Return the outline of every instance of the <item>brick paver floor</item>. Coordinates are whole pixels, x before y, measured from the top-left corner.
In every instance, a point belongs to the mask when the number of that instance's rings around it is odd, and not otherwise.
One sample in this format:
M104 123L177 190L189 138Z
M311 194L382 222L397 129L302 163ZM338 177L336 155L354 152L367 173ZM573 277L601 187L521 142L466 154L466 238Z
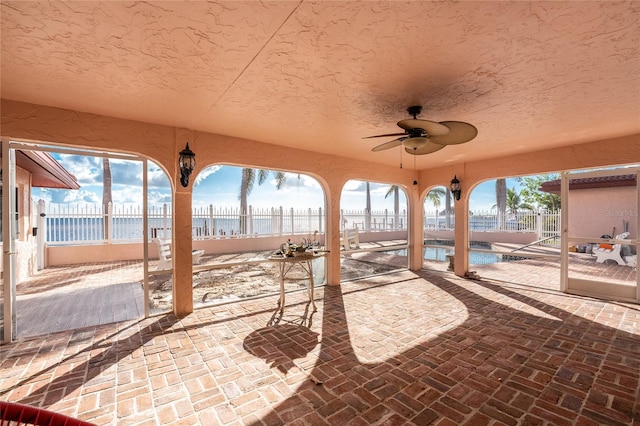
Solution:
M275 296L200 309L181 320L171 315L56 333L0 346L0 399L44 407L100 424L307 425L498 424L640 425L640 306L567 295L553 290L515 284L463 280L449 273L403 271L317 289L318 312L308 312L304 291L290 294L284 315L278 316Z

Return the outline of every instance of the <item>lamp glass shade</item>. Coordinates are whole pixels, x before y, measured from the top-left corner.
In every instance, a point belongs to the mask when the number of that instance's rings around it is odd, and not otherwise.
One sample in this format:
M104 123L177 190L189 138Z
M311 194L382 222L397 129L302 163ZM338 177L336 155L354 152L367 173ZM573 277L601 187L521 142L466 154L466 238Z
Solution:
M187 170L191 171L195 169L196 164L195 157L195 153L189 149L188 142L185 149L180 152L179 161L179 166L181 170Z
M414 149L418 149L426 145L429 140L428 138L424 137L412 137L414 138L409 138L404 140L404 146L407 148Z
M461 189L460 181L457 178L457 176L454 176L450 183L450 187L449 188L455 199L458 200L460 199Z

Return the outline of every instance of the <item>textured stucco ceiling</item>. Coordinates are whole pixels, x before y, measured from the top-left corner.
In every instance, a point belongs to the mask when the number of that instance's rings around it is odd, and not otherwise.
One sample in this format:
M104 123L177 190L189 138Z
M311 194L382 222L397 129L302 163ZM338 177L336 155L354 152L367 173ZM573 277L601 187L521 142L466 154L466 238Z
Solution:
M349 1L295 2L18 2L2 1L1 93L3 98L223 134L391 165L399 163L400 148L373 153L370 148L389 139L362 140L364 136L399 131L396 122L407 117L408 105L423 104L422 118L438 121L457 120L474 124L480 132L474 141L417 158L419 168L505 155L640 133L640 2L353 2Z

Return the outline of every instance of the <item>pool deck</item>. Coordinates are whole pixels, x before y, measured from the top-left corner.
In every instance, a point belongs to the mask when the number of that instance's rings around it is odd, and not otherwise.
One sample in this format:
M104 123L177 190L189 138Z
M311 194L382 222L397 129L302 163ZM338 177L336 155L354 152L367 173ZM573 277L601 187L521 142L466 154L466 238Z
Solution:
M98 424L157 425L439 425L637 425L640 421L640 307L636 305L570 295L554 290L541 273L520 275L527 284L466 280L445 272L404 270L316 289L317 312L310 312L305 292L291 293L283 315L276 306L277 295L203 308L183 318L167 315L57 332L0 346L0 399L45 408ZM77 275L63 284L68 291L82 279ZM131 281L133 269L123 268L123 280ZM98 270L118 271L115 265L95 265Z
M17 306L18 336L22 338L47 334L59 331L144 318L143 267L141 260L77 265L49 268L39 272L35 277L18 285ZM471 265L470 270L476 272L482 279L529 285L552 290L560 289L560 272L559 251L554 249L533 247L534 253L549 255L512 262L501 262L484 265ZM343 279L353 280L374 273L372 269L361 268L357 265L386 265L389 270L406 268L408 258L381 252L385 250L401 247L404 241L393 241L381 243L363 243L360 250L342 251L351 269L343 271ZM574 278L593 279L635 287L637 269L612 263L598 264L592 255L571 252L570 276ZM203 263L195 271L202 271L235 265L268 262L269 252L203 256ZM424 260L424 269L446 272L449 263ZM496 249L509 253L514 247L507 244L499 244ZM369 248L380 250L371 252Z

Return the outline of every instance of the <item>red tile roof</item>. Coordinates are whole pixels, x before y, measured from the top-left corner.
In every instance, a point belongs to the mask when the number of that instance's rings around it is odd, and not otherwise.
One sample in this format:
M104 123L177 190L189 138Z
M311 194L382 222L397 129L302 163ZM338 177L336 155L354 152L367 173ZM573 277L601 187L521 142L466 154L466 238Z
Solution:
M628 174L626 175L622 175L606 176L586 178L575 178L569 180L569 189L572 190L589 189L611 187L636 186L636 174ZM542 183L539 189L540 191L557 194L560 193L560 179Z

